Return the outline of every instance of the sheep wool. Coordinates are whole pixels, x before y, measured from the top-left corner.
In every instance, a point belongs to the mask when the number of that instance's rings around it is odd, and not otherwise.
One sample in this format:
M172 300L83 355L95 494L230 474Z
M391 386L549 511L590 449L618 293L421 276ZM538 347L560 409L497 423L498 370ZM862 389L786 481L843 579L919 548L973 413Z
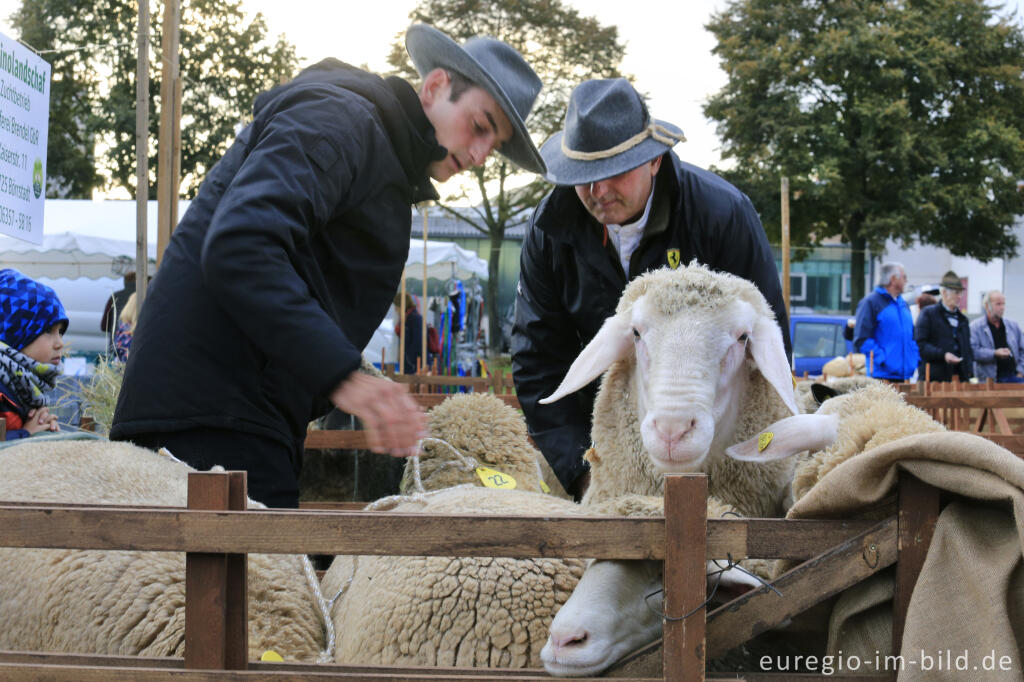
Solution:
M185 560L184 553L0 548L0 649L73 652L115 655L184 656ZM0 452L0 499L7 501L162 506L186 506L188 465L130 444L97 440L58 440L34 442L30 439ZM299 556L250 554L249 559L249 658L257 658L269 648L291 661L315 661L325 645L325 622Z
M858 454L906 436L924 433L934 433L946 431L945 427L934 420L924 411L906 403L901 394L891 386L878 381L870 381L858 389L826 400L818 410L818 414L835 414L839 416L838 436L832 445L823 450L801 456L794 473L792 492L794 502L799 500L825 475L843 462Z
M582 559L540 559L368 556L338 556L321 581L327 598L340 594L333 603L331 614L339 634L335 657L338 663L475 667L541 667L539 654L547 639L549 625L557 610L569 597L585 568ZM436 491L400 502L390 511L435 514L494 514L572 515L581 513L578 505L552 496L533 492L463 486Z
M812 386L823 383L829 388L840 394L848 393L861 388L870 384L880 383L879 380L862 375L855 375L846 377L829 378L823 382L801 381L797 383L795 390L797 401L802 413L815 413L820 406L812 392Z
M529 442L526 426L520 413L492 395L484 393L458 393L448 398L429 411L429 431L432 438L440 439L457 449L458 453L436 440L425 440L420 458L420 476L425 490L436 490L466 483L484 486L471 461L513 477L519 490L541 492L542 470L537 466L543 457ZM411 461L406 467L401 486L403 492L413 492L413 468Z

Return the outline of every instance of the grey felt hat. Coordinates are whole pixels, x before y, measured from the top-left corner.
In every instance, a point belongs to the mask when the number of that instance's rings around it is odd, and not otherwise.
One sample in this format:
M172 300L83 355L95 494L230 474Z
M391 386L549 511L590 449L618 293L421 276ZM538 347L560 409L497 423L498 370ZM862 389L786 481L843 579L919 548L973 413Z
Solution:
M567 109L564 130L554 134L542 145L541 154L548 167L547 179L558 185L580 185L598 181L626 172L669 151L676 143L685 141L682 130L668 122L652 119L642 98L626 79L585 80L573 90Z
M959 291L962 291L964 288L960 278L954 271L950 270L944 274L940 282L940 286L947 289Z
M524 123L542 86L541 80L525 60L515 49L503 42L490 37L473 37L460 46L439 30L424 24L414 24L406 32L406 48L418 72L423 76L436 68L452 69L489 93L505 113L513 128L513 137L497 151L523 169L543 175L546 171L544 161L531 139Z

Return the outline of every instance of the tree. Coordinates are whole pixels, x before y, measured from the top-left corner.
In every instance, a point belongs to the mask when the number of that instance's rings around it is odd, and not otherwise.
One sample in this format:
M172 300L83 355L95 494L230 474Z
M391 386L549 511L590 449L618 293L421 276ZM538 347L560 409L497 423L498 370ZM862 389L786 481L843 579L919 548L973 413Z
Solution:
M135 129L137 4L122 0L24 0L11 21L23 40L38 50L57 50L42 54L53 66L54 77L47 172L63 190L59 196L90 198L93 189L123 188L135 195ZM294 47L282 39L268 44L266 23L258 13L251 21L244 16L240 0L193 0L183 5L180 34L180 73L182 80L182 195L193 196L206 172L223 153L240 127L250 116L255 95L291 76L298 65ZM160 108L162 3L153 3L150 63L150 176L155 179ZM151 183L149 194L155 197L155 188Z
M981 0L734 0L706 26L718 39L716 50L729 77L728 84L707 103L704 114L717 121L725 158L735 160L734 170L722 172L750 195L773 233L779 217L780 176L789 176L793 191L791 223L794 243L814 244L835 235L852 246L851 273L863 273L866 249L878 250L890 237L908 247L915 239L983 260L1014 256L1018 243L1011 230L1015 215L1024 213L1024 194L1017 186L1024 173L1024 35ZM864 295L862 277L851 277L853 305Z
M560 129L571 90L584 79L620 77L618 66L624 52L616 27L604 27L594 18L584 17L558 0L515 0L499 3L476 0L423 0L410 15L410 21L431 24L459 42L477 35L488 35L504 41L517 49L539 75L544 85L527 123L536 140L542 140ZM486 301L491 349L498 349L500 341L500 316L497 306L499 260L506 227L523 222L551 186L539 178L532 178L495 153L482 168L473 169L473 191L464 186L450 189L440 204L441 208L488 236L490 243ZM411 80L418 78L401 40L393 44L388 60L397 74ZM475 205L472 211L456 211L451 204L470 201Z

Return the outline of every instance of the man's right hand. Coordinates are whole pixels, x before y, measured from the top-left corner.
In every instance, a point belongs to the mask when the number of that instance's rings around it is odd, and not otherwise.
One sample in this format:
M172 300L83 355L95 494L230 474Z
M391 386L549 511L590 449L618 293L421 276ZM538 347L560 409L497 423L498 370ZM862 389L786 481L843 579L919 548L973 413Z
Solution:
M1010 349L1006 347L1002 348L994 349L994 356L998 358L1004 359L1012 357L1012 353Z
M953 365L959 364L962 360L962 358L950 352L946 352L944 358L947 363Z
M389 380L355 372L336 387L330 396L331 402L339 409L360 419L366 431L369 449L375 452L386 453L396 457L405 457L419 454L418 441L427 435L427 418L422 409L410 396L406 386Z

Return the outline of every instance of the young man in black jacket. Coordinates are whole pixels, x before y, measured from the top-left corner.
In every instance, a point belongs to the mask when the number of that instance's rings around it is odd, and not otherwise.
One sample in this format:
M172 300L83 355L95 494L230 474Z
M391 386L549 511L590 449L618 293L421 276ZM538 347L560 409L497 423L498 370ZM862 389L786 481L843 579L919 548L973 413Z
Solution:
M538 405L538 400L553 393L574 359L613 313L626 283L646 271L665 266L674 268L693 260L753 281L776 313L787 351L791 355L788 326L779 277L762 225L750 200L739 190L715 174L683 162L670 149L685 139L679 127L651 118L642 98L626 80L588 80L573 90L563 130L545 142L540 151L549 168L547 178L558 186L537 207L524 242L512 340L512 363L517 392L531 435L567 491L579 497L585 488L587 468L581 456L590 443L590 419L598 382L551 405Z
M199 470L218 464L248 471L250 497L276 507L297 507L299 472L307 423L333 406L361 418L373 449L399 456L413 454L425 430L425 416L401 385L359 373L361 353L393 301L408 252L412 202L438 197L431 183L479 165L495 150L527 170L543 173L546 168L523 125L542 83L515 49L492 38L473 38L461 46L434 28L416 24L407 31L406 46L423 80L419 93L398 77L385 79L331 59L305 69L294 80L257 97L251 122L210 172L172 237L141 312L110 436L154 448L164 447Z

